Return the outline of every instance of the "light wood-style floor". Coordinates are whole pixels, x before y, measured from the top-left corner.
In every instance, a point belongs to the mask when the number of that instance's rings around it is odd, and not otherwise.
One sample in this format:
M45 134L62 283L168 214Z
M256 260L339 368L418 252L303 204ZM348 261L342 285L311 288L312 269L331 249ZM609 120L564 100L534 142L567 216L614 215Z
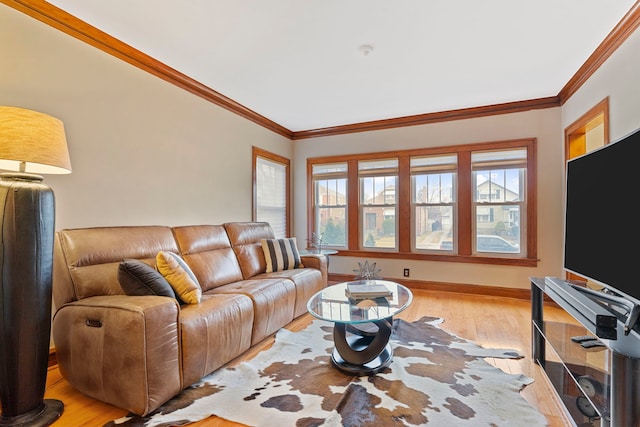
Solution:
M531 337L530 304L528 300L420 290L414 290L414 301L399 317L411 322L423 316L441 317L445 319L442 328L451 333L474 341L482 346L501 348L512 348L520 351L525 357L519 360L486 359L491 363L510 373L522 373L535 380L522 391L523 397L537 408L546 416L550 427L562 427L570 425L558 405L555 392L544 377L540 367L531 360ZM102 426L109 421L125 416L126 411L84 396L71 387L61 376L58 369L54 366L49 369L45 398L60 399L64 404L64 414L52 425L56 427L73 426ZM228 427L241 425L215 417L210 418L191 425L195 427ZM545 307L545 320L575 322L560 309ZM269 338L232 363L237 363L244 359L252 357L261 350L269 347L273 342L273 338ZM308 314L297 319L287 327L293 330L301 330L314 319Z

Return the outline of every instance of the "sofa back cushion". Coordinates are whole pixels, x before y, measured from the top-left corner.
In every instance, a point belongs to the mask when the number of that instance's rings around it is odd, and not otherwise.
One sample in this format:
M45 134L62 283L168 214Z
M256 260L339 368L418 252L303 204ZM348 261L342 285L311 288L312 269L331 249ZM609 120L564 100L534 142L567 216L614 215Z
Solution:
M238 260L242 273L244 279L248 279L262 273L266 273L266 263L261 243L261 239L271 239L275 238L274 232L269 223L265 222L231 222L223 224L226 230L232 247Z
M225 228L221 225L198 225L194 226L185 226L173 227L173 232L181 255L196 276L203 292L222 285L242 280L242 273L238 261L229 241Z
M99 295L107 295L124 294L118 279L118 266L124 259L134 259L143 260L154 266L156 254L160 251L178 252L178 249L170 227L160 226L114 226L63 230L56 232L54 251L53 298L56 307L72 301Z

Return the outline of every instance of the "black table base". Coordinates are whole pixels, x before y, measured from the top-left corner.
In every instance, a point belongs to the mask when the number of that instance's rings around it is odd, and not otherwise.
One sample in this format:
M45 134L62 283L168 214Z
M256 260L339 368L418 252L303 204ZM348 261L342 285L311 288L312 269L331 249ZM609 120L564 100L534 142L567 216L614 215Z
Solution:
M335 348L332 354L332 361L335 367L345 374L363 376L378 373L390 365L393 355L393 351L389 341L391 335L392 319L389 318L360 325L340 323L334 323L334 340ZM375 325L377 329L369 327Z

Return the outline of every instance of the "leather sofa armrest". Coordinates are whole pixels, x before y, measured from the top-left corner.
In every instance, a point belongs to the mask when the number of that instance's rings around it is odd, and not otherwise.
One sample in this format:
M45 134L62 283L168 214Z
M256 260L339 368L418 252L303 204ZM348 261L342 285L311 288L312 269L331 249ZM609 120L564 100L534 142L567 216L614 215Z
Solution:
M326 285L328 282L328 261L327 256L320 254L306 254L301 256L301 261L304 267L317 269L321 271L323 281Z
M55 313L52 325L53 337L57 360L62 376L77 389L87 395L144 416L154 410L182 390L179 324L180 307L177 301L169 297L112 295L91 297L65 304Z

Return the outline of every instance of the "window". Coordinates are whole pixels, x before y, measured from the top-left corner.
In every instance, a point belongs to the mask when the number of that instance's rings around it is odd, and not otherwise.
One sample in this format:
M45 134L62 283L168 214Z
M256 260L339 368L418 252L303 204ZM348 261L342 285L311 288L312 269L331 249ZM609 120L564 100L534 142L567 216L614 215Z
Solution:
M478 151L471 153L475 218L474 251L478 253L485 252L521 255L520 244L524 240L521 234L521 217L525 207L526 195L525 187L527 149Z
M288 237L289 231L289 160L285 158L263 150L253 146L254 179L253 217L253 221L264 221L270 223L276 236L280 238Z
M396 238L396 189L398 165L398 159L385 159L370 161L359 161L358 167L360 186L360 209L362 221L361 247L371 249L378 248L393 249L397 247Z
M378 256L387 258L416 259L529 266L537 265L535 161L536 139L514 140L344 156L332 156L308 159L309 195L309 239L313 232L324 232L326 241L329 222L337 237L332 237L332 244L340 246L340 254L347 256Z
M457 164L457 155L443 155L441 156L414 157L410 158L410 167L412 192L413 240L412 247L417 250L453 250L454 244L453 240L455 220L455 180Z
M347 209L347 163L338 163L336 164L323 164L313 165L312 171L313 187L313 213L315 226L313 232L322 237L323 244L329 246L346 247L346 237L347 229L346 225Z

